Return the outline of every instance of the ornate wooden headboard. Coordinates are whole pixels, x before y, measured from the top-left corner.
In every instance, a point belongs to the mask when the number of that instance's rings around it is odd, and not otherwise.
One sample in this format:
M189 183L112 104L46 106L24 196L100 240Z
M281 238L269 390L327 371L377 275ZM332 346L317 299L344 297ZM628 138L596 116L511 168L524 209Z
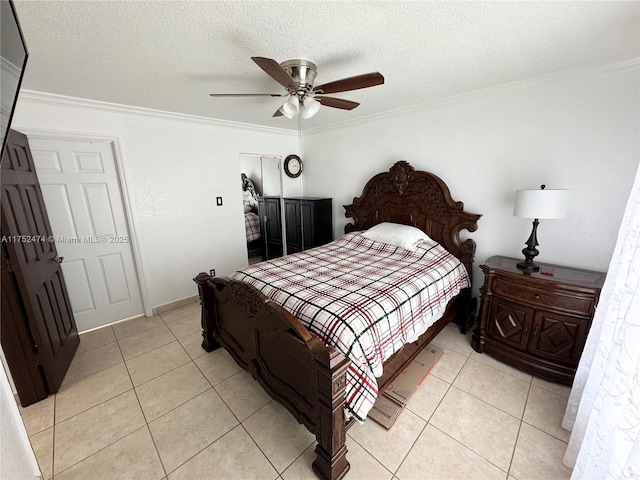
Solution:
M392 166L389 171L375 175L365 186L360 197L354 198L353 204L344 206L346 218L354 218L354 223L350 223L345 226L345 233L366 229L383 222L392 222L414 226L422 230L433 239L444 246L447 250L461 260L471 275L471 267L475 251L475 241L468 239L462 242L459 235L461 230L475 231L480 215L463 212L463 202L454 201L446 184L434 174L423 171L416 171L407 161L399 161Z

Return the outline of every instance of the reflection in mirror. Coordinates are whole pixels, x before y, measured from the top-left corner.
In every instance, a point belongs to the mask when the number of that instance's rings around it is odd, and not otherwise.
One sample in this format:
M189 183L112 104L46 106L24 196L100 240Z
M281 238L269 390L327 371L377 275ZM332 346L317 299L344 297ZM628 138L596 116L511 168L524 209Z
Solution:
M284 254L284 247L281 208L282 200L282 187L280 171L281 158L276 156L240 154L240 165L246 238L249 264L253 264L264 260L280 257Z
M4 145L14 108L28 55L12 1L2 0L0 4L0 68L1 72L0 85L0 121L2 150L4 150Z

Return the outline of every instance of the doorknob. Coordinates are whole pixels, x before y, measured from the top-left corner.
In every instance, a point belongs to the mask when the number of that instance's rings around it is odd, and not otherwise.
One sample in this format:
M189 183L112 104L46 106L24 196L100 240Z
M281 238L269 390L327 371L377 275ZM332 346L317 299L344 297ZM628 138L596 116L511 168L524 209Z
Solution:
M58 263L62 263L62 262L64 259L64 257L61 257L57 256L53 259Z

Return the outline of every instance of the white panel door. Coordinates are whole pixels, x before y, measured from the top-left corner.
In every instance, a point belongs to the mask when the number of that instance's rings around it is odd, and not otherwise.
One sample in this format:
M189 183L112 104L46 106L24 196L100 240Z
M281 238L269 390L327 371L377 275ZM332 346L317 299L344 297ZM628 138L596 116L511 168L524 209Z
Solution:
M28 138L59 255L64 258L62 268L79 332L143 313L143 307L138 279L113 151L112 143L53 139Z

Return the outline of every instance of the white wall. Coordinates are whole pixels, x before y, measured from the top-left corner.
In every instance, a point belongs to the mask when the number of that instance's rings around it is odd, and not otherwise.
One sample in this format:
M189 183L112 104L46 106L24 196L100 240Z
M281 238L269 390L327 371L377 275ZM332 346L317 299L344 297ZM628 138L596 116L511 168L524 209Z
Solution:
M284 156L298 151L298 137L296 132L226 123L124 107L118 108L96 102L86 102L22 91L12 123L12 129L47 129L55 131L118 136L131 205L134 224L138 234L144 274L153 307L163 305L198 293L192 278L200 272L215 268L218 275L228 275L247 264L240 182L240 152L254 152ZM214 199L223 196L223 206L217 207Z
M372 175L386 170L398 160L408 160L415 168L433 172L447 183L455 200L464 201L466 211L482 214L477 231L470 235L477 242L475 288L484 280L477 266L490 256L498 254L518 257L531 230L531 220L512 217L515 189L536 188L545 183L549 188L566 188L571 190L569 218L562 220L541 220L538 233L540 255L537 260L605 271L608 267L625 205L639 161L639 76L637 63L627 67L559 75L425 105L389 115L320 130L302 131L302 154L305 161L304 186L306 195L331 195L334 200L334 235L340 235L346 223L342 206L351 202Z
M8 369L5 373L5 365L3 360L0 364L0 478L5 479L27 480L41 478L39 468L24 425L7 377Z

